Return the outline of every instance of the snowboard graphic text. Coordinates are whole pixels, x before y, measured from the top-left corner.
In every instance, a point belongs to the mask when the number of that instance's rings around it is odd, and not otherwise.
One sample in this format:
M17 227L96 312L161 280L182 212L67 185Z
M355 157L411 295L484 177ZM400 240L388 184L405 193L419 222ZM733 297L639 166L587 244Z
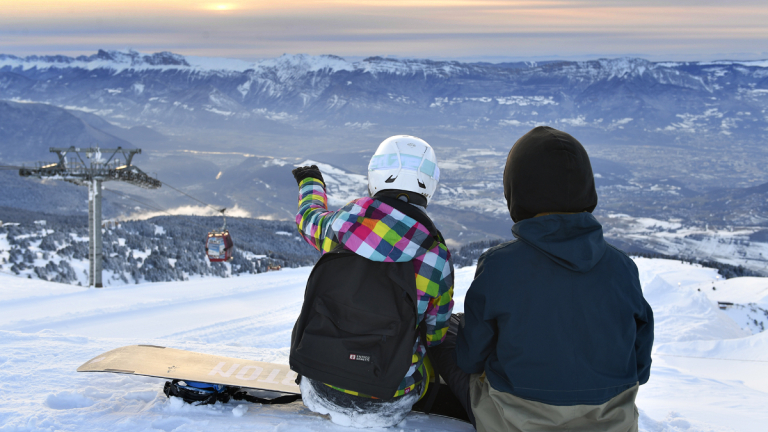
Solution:
M173 380L179 380L217 384L227 386L244 387L297 395L301 390L295 382L298 375L286 365L200 353L153 345L132 345L118 348L102 354L87 362L78 368L78 372L103 372L150 376Z
M239 363L234 363L227 367L228 362L220 362L207 374L213 376L219 375L223 377L228 378L234 374L234 378L245 381L255 381L272 384L291 385L298 387L295 383L297 375L294 371L277 368L271 368L265 378L259 379L264 371L263 367L252 365L246 365L241 368ZM283 377L278 378L282 371Z

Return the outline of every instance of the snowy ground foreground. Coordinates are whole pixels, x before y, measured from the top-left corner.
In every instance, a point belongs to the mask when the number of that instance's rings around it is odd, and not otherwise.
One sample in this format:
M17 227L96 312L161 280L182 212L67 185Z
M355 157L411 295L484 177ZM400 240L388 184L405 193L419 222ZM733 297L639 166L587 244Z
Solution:
M74 372L79 365L100 353L123 345L145 343L286 364L291 328L300 307L309 267L226 279L210 278L191 281L120 286L96 290L0 274L0 431L72 430L81 431L201 431L206 430L325 431L346 429L306 410L301 403L274 407L234 403L195 407L166 399L162 392L163 380L115 374L87 374ZM657 335L651 381L641 388L638 403L641 413L640 428L645 432L678 431L763 431L768 421L768 331L751 334L754 329L742 328L716 306L718 301L757 305L768 310L768 279L747 278L718 281L715 271L675 261L636 259L646 295L654 309L657 321ZM465 424L413 413L393 431L470 431ZM473 276L474 267L457 270L456 311L462 310L464 296Z

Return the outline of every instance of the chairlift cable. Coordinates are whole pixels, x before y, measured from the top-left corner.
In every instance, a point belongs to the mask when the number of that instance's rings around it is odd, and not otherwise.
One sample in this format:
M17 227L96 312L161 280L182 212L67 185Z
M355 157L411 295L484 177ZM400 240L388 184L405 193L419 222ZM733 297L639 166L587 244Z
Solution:
M226 208L218 208L172 186L165 182L160 181L162 184L206 206L211 208L220 213L224 220L224 223L220 230L214 230L209 232L205 240L205 252L210 262L223 262L233 260L234 244L226 225L226 216L225 214Z
M170 216L174 216L167 211L155 206L146 203L142 201L136 199L126 194L115 190L109 189L102 187L103 190L117 194L123 197L136 202L148 208L161 212L168 214Z
M102 189L119 195L123 197L138 203L150 209L165 213L171 216L174 216L163 209L158 207L136 199L126 194L115 190L109 189L102 187Z
M176 188L165 182L161 181L162 184L188 197L194 200L223 214L226 209L224 208L219 208L205 202L195 197Z

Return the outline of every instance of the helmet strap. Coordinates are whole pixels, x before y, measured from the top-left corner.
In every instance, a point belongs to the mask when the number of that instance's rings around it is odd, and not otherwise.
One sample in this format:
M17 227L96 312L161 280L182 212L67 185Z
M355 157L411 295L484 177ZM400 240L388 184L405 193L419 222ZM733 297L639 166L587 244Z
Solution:
M410 191L401 190L393 189L383 190L376 193L372 198L385 197L397 199L426 208L428 204L427 198L423 195Z

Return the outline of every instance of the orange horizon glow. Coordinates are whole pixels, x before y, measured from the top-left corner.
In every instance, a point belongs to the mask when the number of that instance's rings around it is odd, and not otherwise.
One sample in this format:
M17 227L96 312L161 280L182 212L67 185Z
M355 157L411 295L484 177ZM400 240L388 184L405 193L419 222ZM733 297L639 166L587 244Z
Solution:
M212 4L207 6L204 8L211 10L223 11L227 11L236 9L236 6L232 4Z

